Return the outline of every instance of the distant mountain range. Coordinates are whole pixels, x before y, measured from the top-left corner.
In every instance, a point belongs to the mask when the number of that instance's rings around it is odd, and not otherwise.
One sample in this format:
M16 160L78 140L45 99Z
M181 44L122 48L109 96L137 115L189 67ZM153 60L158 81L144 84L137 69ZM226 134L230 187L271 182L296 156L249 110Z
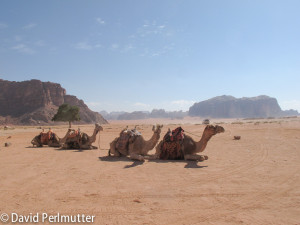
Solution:
M223 95L193 104L187 112L179 111L168 112L163 109L153 109L150 113L149 111L121 112L115 112L107 113L105 110L99 113L91 111L86 104L75 96L67 95L65 90L60 84L48 82L43 82L39 80L33 80L20 82L10 81L0 79L0 124L17 124L32 125L53 123L51 119L61 104L66 103L78 106L80 110L81 123L107 123L107 120L131 120L153 118L162 118L181 119L187 116L196 116L208 118L258 118L292 116L297 116L300 114L295 110L289 110L283 111L280 107L276 99L266 96L261 96L249 98L236 98L232 96Z
M109 113L105 111L101 111L100 113L105 119L110 120L135 120L139 119L158 118L166 118L177 119L181 119L188 115L188 113L187 112L179 111L175 111L167 112L163 109L153 109L151 112L147 111L138 111L130 112L132 113L121 111L123 112L113 112Z
M108 123L99 113L91 111L86 104L75 96L69 95L66 94L66 90L62 88L60 84L48 82L43 82L39 80L33 80L20 82L10 81L0 79L0 124L22 124L26 125L47 124L51 123L52 118L61 104L66 103L80 107L80 115L81 121L78 123Z
M224 95L222 96L215 97L208 100L196 103L190 107L188 112L190 116L195 116L215 118L263 118L272 117L293 116L300 114L295 110L289 110L283 111L280 107L276 99L268 96L263 95L255 97L250 97L236 98L232 96Z
M294 110L282 110L279 105L276 99L265 95L254 97L246 98L248 97L240 98L236 98L232 96L223 95L199 102L190 107L188 112L179 111L167 112L163 109L155 109L150 112L148 111L137 111L129 113L124 111L120 112L114 112L108 113L104 111L99 112L108 120L134 120L152 118L162 118L181 119L186 116L195 116L209 118L261 118L274 117L295 116L299 115L298 111Z

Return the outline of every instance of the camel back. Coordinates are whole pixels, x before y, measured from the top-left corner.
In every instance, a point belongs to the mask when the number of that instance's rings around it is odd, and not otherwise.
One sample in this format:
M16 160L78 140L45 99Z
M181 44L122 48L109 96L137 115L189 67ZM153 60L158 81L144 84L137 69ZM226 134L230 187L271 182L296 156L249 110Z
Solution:
M119 137L117 142L116 144L116 148L119 150L127 150L128 148L129 142L134 142L135 138L140 135L141 135L141 133L134 129L135 130L127 130L129 129L125 130L120 133L120 137Z

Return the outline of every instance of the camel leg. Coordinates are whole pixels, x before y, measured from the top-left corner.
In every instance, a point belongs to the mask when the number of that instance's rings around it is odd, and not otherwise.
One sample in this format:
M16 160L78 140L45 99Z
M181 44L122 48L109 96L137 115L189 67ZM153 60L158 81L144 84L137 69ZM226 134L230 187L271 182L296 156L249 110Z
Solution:
M70 148L68 144L66 143L65 142L61 148L64 149L69 149Z
M31 142L33 146L42 147L44 146L42 144L41 141L36 138L34 138Z
M81 144L80 149L85 150L89 150L98 149L98 147L91 145L82 145Z
M50 141L48 144L49 147L59 147L62 146L58 143L54 143Z
M43 147L43 145L37 142L32 142L34 141L31 142L34 148L34 146L39 147Z
M146 155L145 154L144 159L153 160L159 159L159 155L155 154L153 155Z
M161 141L156 147L156 151L154 155L147 155L147 159L152 160L160 159L159 158L161 153L162 143L164 142Z
M109 155L115 157L119 157L122 155L116 150L112 151L111 149L109 150L111 155Z
M192 154L186 154L188 155L184 155L184 159L187 160L202 161L207 160L208 158L207 156Z
M119 151L117 150L116 145L117 142L119 138L115 138L114 141L113 140L110 144L110 149L109 151L111 155L112 153L112 156L120 157L121 155Z
M128 156L130 156L130 159L142 161L145 161L144 157L141 155L134 153L132 153Z

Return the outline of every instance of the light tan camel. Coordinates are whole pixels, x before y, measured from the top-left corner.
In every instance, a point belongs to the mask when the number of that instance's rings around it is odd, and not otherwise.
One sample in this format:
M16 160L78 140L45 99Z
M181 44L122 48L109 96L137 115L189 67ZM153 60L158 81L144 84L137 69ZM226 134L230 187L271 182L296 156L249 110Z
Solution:
M197 153L203 152L205 149L209 140L212 139L210 138L218 133L226 132L224 131L226 130L222 127L217 125L215 126L211 125L207 125L204 130L201 138L199 142L194 141L190 136L186 135L184 137L183 142L181 145L181 150L183 153L183 158L181 159L190 160L197 160L201 161L206 160L209 158L205 155L198 155ZM151 159L159 159L161 155L162 151L163 140L157 145L156 150L155 156L151 156Z
M91 145L96 141L96 135L97 135L99 131L103 131L103 127L99 125L101 124L96 123L95 126L94 132L93 132L92 136L88 136L86 133L78 131L74 131L68 135L64 144L62 147L64 149L97 149L97 147Z
M32 146L43 147L43 145L47 145L50 147L61 147L64 143L71 132L73 130L69 129L68 130L66 134L63 138L60 138L54 133L50 129L47 133L43 132L33 138L31 142L34 145Z
M110 147L109 154L111 153L114 156L128 156L132 159L135 160L144 161L144 156L147 156L149 151L153 149L158 142L160 137L161 129L164 125L157 125L152 128L153 133L152 137L148 140L146 141L143 137L142 135L133 136L129 138L129 141L128 146L125 150L116 148L119 137L114 139L115 140L110 143ZM122 132L127 131L127 129L125 129L121 131L120 136Z

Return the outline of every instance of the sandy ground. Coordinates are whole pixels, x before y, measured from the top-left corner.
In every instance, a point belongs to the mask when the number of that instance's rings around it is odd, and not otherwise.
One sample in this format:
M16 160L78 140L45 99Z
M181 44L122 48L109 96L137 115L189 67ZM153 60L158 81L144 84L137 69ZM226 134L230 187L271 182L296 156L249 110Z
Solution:
M210 141L204 153L210 157L205 162L182 161L146 161L142 163L123 158L111 158L106 156L109 144L119 133L126 123L133 127L136 123L146 140L152 136L151 121L114 122L105 126L100 136L100 150L79 151L75 150L60 150L56 148L32 148L29 141L41 131L35 127L16 127L12 130L0 130L0 213L27 215L39 213L73 215L82 214L95 216L95 224L288 224L300 224L300 118L287 119L260 120L255 125L255 121L244 120L234 123L227 121L222 125L226 131L213 137ZM179 122L185 130L196 135L190 135L198 140L204 128L198 121L185 120L181 121L160 121L165 124L162 133L162 137L169 128L176 128ZM61 137L66 133L66 125L51 128ZM91 134L93 130L93 125L81 126L81 130ZM241 140L233 141L233 135L241 135ZM4 147L4 142L12 142L11 147ZM95 144L99 145L99 135Z

